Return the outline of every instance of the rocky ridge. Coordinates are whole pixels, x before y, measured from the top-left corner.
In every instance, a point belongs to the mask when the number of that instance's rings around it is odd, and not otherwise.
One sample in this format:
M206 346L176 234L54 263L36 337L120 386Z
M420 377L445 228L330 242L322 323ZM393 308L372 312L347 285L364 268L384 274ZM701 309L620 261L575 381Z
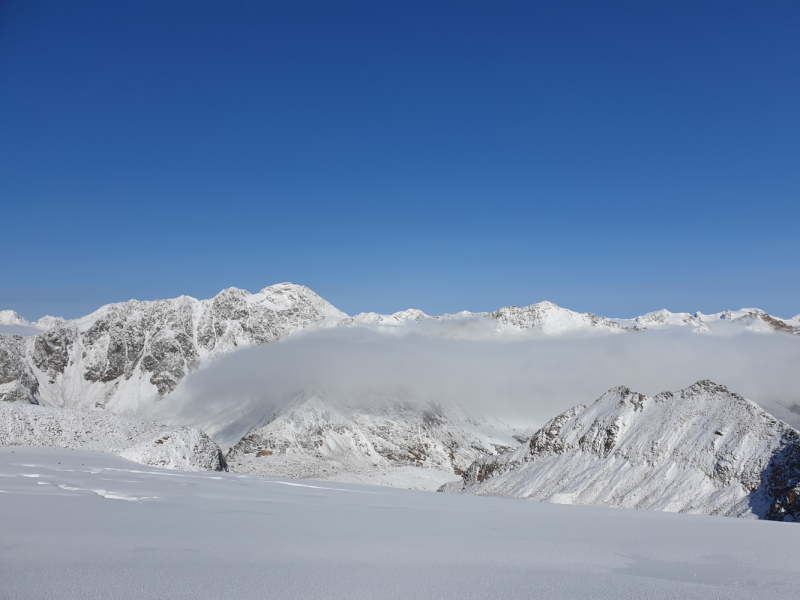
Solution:
M128 302L106 306L86 317L72 321L47 320L51 328L32 336L0 335L0 387L0 398L69 408L106 409L120 413L134 413L144 399L170 394L185 376L205 361L244 346L274 342L298 330L337 321L345 315L302 285L280 284L266 288L257 294L234 288L222 291L213 299L201 301L185 296L170 300Z
M439 491L486 495L497 495L570 504L584 504L695 513L756 517L774 520L800 520L800 432L769 415L756 404L709 381L700 381L686 389L648 397L622 386L610 390L589 407L579 405L550 420L516 451L499 456L479 458L465 471L461 480L443 485Z

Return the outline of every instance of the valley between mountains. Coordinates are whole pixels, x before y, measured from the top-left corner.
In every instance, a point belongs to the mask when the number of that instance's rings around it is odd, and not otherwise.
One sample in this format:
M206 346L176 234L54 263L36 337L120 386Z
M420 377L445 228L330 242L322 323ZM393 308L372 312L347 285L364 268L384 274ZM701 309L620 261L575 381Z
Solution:
M659 311L631 319L615 319L571 311L547 302L484 313L464 312L433 317L412 309L386 316L369 312L350 317L305 287L284 282L253 294L233 287L206 301L192 298L114 303L76 320L47 317L30 323L12 311L0 311L0 446L48 446L108 452L143 464L187 471L221 470L262 476L361 483L472 495L494 495L569 504L584 504L791 521L800 519L800 432L800 410L791 363L800 344L800 316L783 319L752 308L707 315ZM620 385L680 371L686 360L685 386L650 395ZM762 358L766 367L748 372L737 361L737 347ZM765 393L748 401L733 385L740 380ZM552 356L566 356L556 369ZM530 349L532 359L516 363Z

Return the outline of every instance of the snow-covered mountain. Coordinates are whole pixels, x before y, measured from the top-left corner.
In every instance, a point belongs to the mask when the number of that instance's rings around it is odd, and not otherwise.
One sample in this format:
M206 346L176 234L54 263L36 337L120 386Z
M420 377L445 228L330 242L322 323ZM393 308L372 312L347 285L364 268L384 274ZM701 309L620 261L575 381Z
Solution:
M459 313L430 316L419 310L411 309L384 316L373 312L360 314L342 319L338 324L342 326L365 326L390 331L435 322L454 330L471 323L487 324L489 331L497 334L530 331L535 331L548 336L585 332L612 332L657 330L688 327L699 333L711 332L716 330L729 331L731 326L736 330L746 330L764 333L786 333L800 336L800 314L788 320L776 317L756 308L748 308L711 314L695 313L673 313L665 309L630 319L600 317L592 313L580 313L563 308L547 301L524 307L507 306L490 313L478 313L463 311Z
M170 393L185 376L204 361L245 346L275 341L297 330L339 321L345 315L305 287L291 284L278 284L254 294L235 288L224 290L212 299L202 301L185 296L174 299L146 302L134 300L105 306L86 317L69 321L47 318L48 329L34 336L0 335L0 399L29 401L57 407L110 410L117 413L135 413L141 402Z
M673 313L667 310L662 310L646 314L629 320L623 319L614 319L620 324L637 330L656 329L664 329L674 327L690 327L699 332L704 332L733 325L745 328L749 330L767 333L777 332L800 335L800 315L789 319L782 319L771 315L757 308L747 308L736 311L726 311L708 315L698 312L694 314L686 313Z
M333 327L365 327L387 333L417 332L455 338L541 336L647 335L645 331L680 327L701 333L732 328L772 334L799 334L800 316L783 320L753 308L707 315L659 311L629 320L603 318L591 313L577 313L545 301L525 307L506 306L491 313L462 313L433 316L411 309L390 315L363 313L350 318L304 286L287 283L267 287L256 295L233 287L206 301L187 297L147 302L133 300L105 306L81 319L67 320L49 316L30 323L13 311L0 311L0 326L25 329L22 335L0 333L0 400L159 419L158 412L176 399L171 394L190 372L235 350L280 340L300 330ZM205 420L193 417L169 420L174 426L193 425L207 431L227 452L232 467L245 473L380 483L429 489L452 479L472 464L466 476L482 464L512 464L523 449L500 455L517 446L511 430L436 398L433 404L384 395L364 402L338 396L332 399L323 388L315 393L301 394L264 417L265 407L233 419L226 405ZM739 493L725 492L723 500L698 500L697 510L735 513L744 510ZM98 444L118 448L114 434L107 440L103 423L86 421L88 429L98 426ZM673 510L694 510L695 504L679 499L664 505ZM624 495L620 505L646 506L651 502ZM739 456L761 456L767 449L742 447ZM581 490L574 501L602 501ZM785 404L783 418L794 419L795 404ZM470 490L482 493L484 482L470 481ZM652 425L660 432L671 423ZM556 485L546 495L561 494ZM689 445L684 452L701 452ZM690 480L700 475L681 473Z
M0 310L0 325L9 325L26 326L30 326L30 323L13 310Z
M520 445L509 428L472 414L455 405L418 402L399 397L364 398L359 401L341 401L319 394L308 393L300 395L270 417L265 424L251 430L225 456L232 471L261 475L370 483L417 489L433 490L462 473L476 458L508 452Z
M226 468L222 454L217 445L201 431L188 427L174 427L106 413L62 409L4 402L0 402L0 446L39 446L100 451L115 454L124 458L143 464L187 471L221 470Z
M536 330L546 335L556 335L570 332L595 330L613 332L622 332L626 329L614 320L600 317L591 313L578 313L558 306L547 301L525 307L507 306L490 313L475 313L466 311L438 316L430 316L419 310L413 309L398 312L391 315L381 315L373 312L360 314L341 320L339 326L372 326L382 329L389 329L407 326L426 321L434 321L455 327L471 322L483 323L490 326L492 332L498 333Z
M428 321L444 324L449 334L458 334L476 323L491 333L537 330L546 336L578 331L625 332L625 328L615 321L587 313L577 313L544 301L524 308L508 306L491 313L462 313L432 317L413 309L389 315L363 313L350 318L304 286L285 283L268 287L256 294L234 288L224 290L211 300L199 300L186 296L168 300L124 302L105 306L87 316L71 320L48 316L31 323L12 310L0 311L0 325L11 328L12 333L0 333L0 400L29 402L58 407L109 410L115 413L137 414L142 403L170 394L187 374L206 361L248 345L273 342L302 329L335 325L376 327L385 330Z
M779 319L755 308L709 315L659 311L628 320L604 318L590 313L577 313L545 301L525 307L507 306L490 313L463 312L432 317L414 308L391 315L363 313L350 318L304 286L285 283L268 287L256 294L232 287L206 301L184 296L170 300L136 301L107 305L82 318L69 320L48 316L30 323L11 310L0 311L0 352L0 399L33 402L60 407L110 410L116 413L135 414L143 401L168 395L189 372L211 359L245 346L273 342L301 329L335 325L370 327L383 331L429 331L452 337L467 337L479 330L481 336L533 332L547 336L580 333L616 333L687 326L700 333L731 326L761 332L800 335L800 315L791 319Z
M477 459L464 473L461 480L443 485L440 491L485 495L498 495L569 504L585 504L682 512L756 517L777 520L800 520L800 432L771 416L752 402L711 381L700 381L688 388L649 397L624 387L613 388L588 407L579 405L550 420L515 452Z

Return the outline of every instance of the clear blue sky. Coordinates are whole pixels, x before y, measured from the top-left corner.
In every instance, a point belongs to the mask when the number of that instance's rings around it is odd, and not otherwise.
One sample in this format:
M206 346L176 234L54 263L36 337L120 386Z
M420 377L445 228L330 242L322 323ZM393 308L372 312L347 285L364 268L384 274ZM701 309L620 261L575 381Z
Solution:
M108 302L192 295L204 299L231 285L254 291L282 280L305 284L348 313L419 308L431 313L492 309L547 299L576 310L623 317L658 309L711 312L754 305L784 317L800 313L800 4L795 2L301 2L41 1L10 0L0 3L0 308L13 308L31 320L46 313L75 317Z

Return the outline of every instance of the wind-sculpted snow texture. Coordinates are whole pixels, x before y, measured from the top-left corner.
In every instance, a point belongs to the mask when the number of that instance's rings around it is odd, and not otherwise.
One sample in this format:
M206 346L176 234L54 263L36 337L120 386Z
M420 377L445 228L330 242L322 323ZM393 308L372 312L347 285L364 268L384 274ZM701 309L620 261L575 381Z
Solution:
M186 471L220 470L226 467L220 451L216 444L201 431L188 427L175 427L103 413L6 403L0 403L0 446L44 446L64 448L93 450L111 453L142 464Z
M752 516L774 520L800 520L800 432L775 419L752 402L709 381L701 381L679 392L665 392L651 398L624 387L611 389L589 407L579 405L551 420L513 453L479 459L466 470L461 481L445 484L440 491L487 495L499 495L569 504L584 504L735 516Z
M297 330L340 319L345 315L303 286L280 284L266 288L257 294L233 288L225 290L212 299L200 301L184 296L176 299L145 302L134 300L104 307L87 317L71 321L47 318L32 325L50 328L34 336L0 335L0 387L0 398L40 403L52 406L75 408L105 408L118 413L134 413L142 401L170 393L186 375L205 361L243 346L275 341ZM4 317L11 322L13 315Z
M371 399L357 404L336 402L315 394L304 394L272 417L266 425L253 429L229 451L225 458L232 471L261 475L357 482L367 482L398 487L433 490L462 472L477 458L509 451L520 444L481 418L468 414L461 407L411 402L400 399Z

